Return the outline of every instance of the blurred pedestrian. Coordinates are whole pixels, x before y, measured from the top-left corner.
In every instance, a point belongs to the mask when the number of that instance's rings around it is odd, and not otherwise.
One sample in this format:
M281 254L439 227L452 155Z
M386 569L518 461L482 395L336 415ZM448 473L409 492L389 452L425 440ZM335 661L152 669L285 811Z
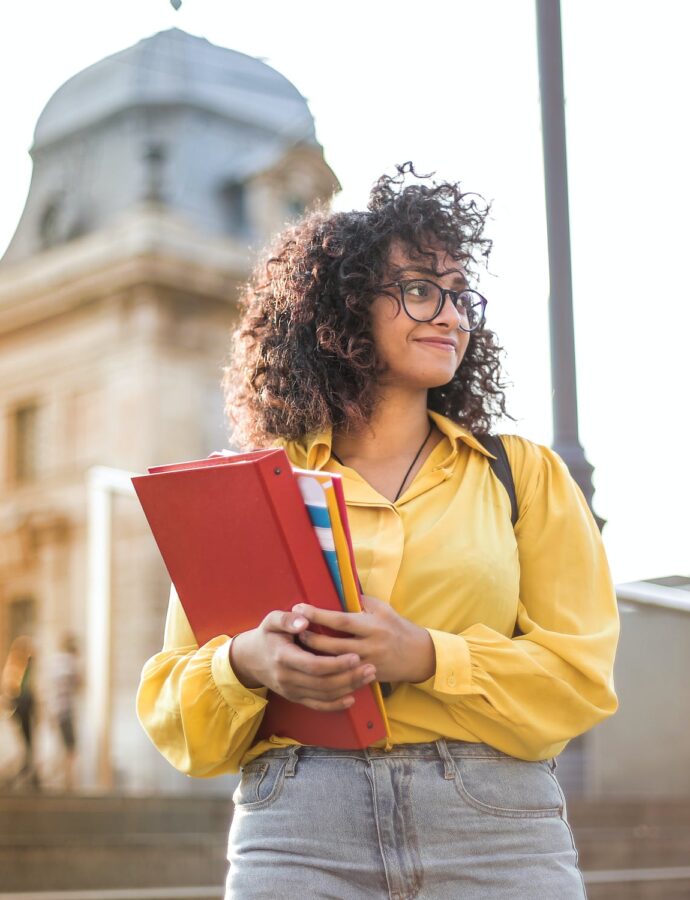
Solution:
M78 649L75 637L68 633L63 635L59 651L51 657L48 668L48 690L46 695L50 714L59 731L62 747L61 762L64 790L71 791L74 787L74 772L76 753L75 709L77 696L82 683L78 658Z
M6 703L12 711L12 717L17 723L22 739L24 756L22 765L10 782L10 786L29 786L40 790L40 783L34 760L34 749L33 742L36 705L34 687L34 673L35 651L32 639L27 635L20 635L13 641L0 680L0 690Z

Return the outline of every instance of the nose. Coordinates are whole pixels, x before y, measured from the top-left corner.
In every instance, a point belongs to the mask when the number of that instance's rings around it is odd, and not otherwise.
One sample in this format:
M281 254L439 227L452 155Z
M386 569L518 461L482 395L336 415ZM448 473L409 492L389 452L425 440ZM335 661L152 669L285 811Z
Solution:
M448 291L443 291L441 307L439 311L432 321L434 323L450 329L459 329L460 326L461 316L459 309L452 301L452 292Z

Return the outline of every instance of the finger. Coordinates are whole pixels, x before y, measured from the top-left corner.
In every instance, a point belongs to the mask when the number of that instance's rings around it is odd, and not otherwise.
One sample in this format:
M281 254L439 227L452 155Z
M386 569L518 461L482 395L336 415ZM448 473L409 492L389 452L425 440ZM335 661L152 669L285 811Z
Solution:
M362 613L347 613L321 609L308 604L301 603L292 607L292 612L299 616L305 617L312 623L323 625L337 631L341 631L355 635L364 635L369 633L371 620L369 615Z
M308 627L309 623L308 619L302 614L299 613L276 610L267 614L260 626L267 631L294 634L304 630Z
M280 650L278 654L278 663L289 669L314 677L322 677L350 671L362 663L358 654L351 653L335 656L319 656L292 643L286 643Z
M329 712L335 712L342 711L352 706L356 699L350 694L335 701L326 701L311 699L306 699L300 702L305 706L318 711Z
M375 668L369 664L351 672L327 677L307 677L294 672L282 686L289 692L309 699L334 700L350 693L374 681L376 677Z
M338 638L319 634L306 630L298 635L298 641L311 650L320 652L335 656L355 652L363 659L366 654L362 639L354 637L350 638Z

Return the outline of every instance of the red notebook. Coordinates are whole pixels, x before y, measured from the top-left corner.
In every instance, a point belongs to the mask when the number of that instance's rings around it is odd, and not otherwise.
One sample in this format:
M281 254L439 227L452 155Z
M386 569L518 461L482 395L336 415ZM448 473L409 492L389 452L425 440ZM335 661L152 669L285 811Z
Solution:
M132 482L199 646L221 634L232 636L256 626L274 609L290 610L295 603L304 602L340 612L342 608L284 449L278 449L149 468L149 474L132 478ZM380 712L371 685L357 689L353 706L342 712L319 712L270 693L258 737L277 735L293 738L301 743L339 749L367 747L387 735L386 723Z

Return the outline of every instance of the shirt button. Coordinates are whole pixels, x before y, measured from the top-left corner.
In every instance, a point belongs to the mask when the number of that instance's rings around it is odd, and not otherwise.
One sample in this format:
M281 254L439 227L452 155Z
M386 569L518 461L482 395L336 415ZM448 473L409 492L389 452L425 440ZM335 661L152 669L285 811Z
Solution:
M243 699L243 702L248 705L250 705L254 703L254 698L245 696Z
M452 673L448 676L447 681L447 685L450 687L455 687L457 682L454 673Z

